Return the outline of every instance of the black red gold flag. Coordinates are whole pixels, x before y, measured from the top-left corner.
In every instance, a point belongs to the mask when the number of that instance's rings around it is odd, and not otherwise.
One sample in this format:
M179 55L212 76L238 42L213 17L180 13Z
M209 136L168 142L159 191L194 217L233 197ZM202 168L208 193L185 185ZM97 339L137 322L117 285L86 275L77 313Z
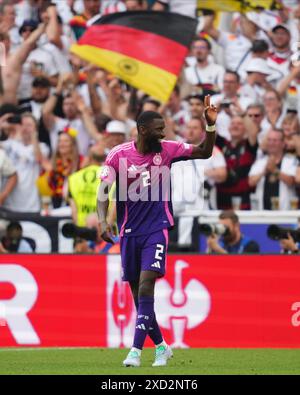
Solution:
M191 43L196 31L197 23L196 19L173 13L149 11L134 11L106 15L94 21L77 43L70 48L73 53L84 59L109 71L131 85L142 90L154 98L163 102L167 101L175 85Z

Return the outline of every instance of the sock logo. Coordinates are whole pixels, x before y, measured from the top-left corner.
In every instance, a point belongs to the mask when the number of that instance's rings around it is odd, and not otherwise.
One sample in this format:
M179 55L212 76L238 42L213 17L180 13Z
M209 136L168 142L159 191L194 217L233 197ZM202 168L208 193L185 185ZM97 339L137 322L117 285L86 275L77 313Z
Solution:
M154 263L150 266L152 267L159 268L160 270L161 267L159 262L158 261Z

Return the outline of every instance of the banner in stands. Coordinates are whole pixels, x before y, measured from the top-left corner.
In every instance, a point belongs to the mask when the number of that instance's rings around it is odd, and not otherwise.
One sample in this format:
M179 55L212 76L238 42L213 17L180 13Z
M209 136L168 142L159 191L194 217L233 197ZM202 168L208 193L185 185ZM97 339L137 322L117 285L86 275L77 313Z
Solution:
M199 9L207 9L216 11L235 12L246 12L259 10L263 9L267 10L282 9L282 3L278 0L220 0L216 1L212 0L198 0L197 4Z
M156 315L167 342L178 348L197 347L273 347L300 348L300 280L299 257L289 256L230 256L170 255L168 261L167 276L156 283ZM50 255L0 255L0 347L28 346L51 347L130 347L135 324L135 310L128 285L121 282L120 257L116 255L108 256ZM147 339L147 347L152 344Z

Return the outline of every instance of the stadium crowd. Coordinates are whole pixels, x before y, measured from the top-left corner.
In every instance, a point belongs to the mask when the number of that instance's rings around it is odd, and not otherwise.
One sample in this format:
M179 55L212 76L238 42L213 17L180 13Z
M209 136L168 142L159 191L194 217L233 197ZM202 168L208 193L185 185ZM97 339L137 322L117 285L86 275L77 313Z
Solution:
M96 209L93 199L98 182L97 168L103 164L109 151L118 144L135 139L137 134L135 120L143 110L159 111L165 117L167 138L200 145L205 133L203 120L204 96L210 93L212 102L219 108L216 146L211 159L193 161L191 173L180 171L180 166L189 166L189 162L175 164L173 168L177 180L173 184L174 212L176 217L203 209L238 210L296 210L300 208L300 120L298 114L300 91L300 58L297 53L300 40L300 4L295 0L283 0L283 10L231 14L221 18L216 14L200 15L197 33L177 84L168 102L164 104L133 88L106 71L84 61L70 52L70 48L86 29L86 23L97 15L136 10L168 10L191 16L196 16L196 1L180 0L147 1L143 0L52 0L52 2L40 0L1 0L0 5L1 78L0 83L0 207L16 212L36 213L70 205L74 222L82 227L87 225L86 220ZM195 192L192 199L176 199L185 190L184 197L190 188Z

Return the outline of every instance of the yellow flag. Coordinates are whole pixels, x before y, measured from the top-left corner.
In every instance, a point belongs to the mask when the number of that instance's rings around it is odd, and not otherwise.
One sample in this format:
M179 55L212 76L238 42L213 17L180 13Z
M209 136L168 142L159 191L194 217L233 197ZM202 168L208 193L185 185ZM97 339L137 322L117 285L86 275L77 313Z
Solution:
M269 9L267 10L276 9L281 9L282 7L278 0L217 0L219 1L213 0L198 0L198 9L207 9L216 11L235 12L243 12L254 11L260 9Z

